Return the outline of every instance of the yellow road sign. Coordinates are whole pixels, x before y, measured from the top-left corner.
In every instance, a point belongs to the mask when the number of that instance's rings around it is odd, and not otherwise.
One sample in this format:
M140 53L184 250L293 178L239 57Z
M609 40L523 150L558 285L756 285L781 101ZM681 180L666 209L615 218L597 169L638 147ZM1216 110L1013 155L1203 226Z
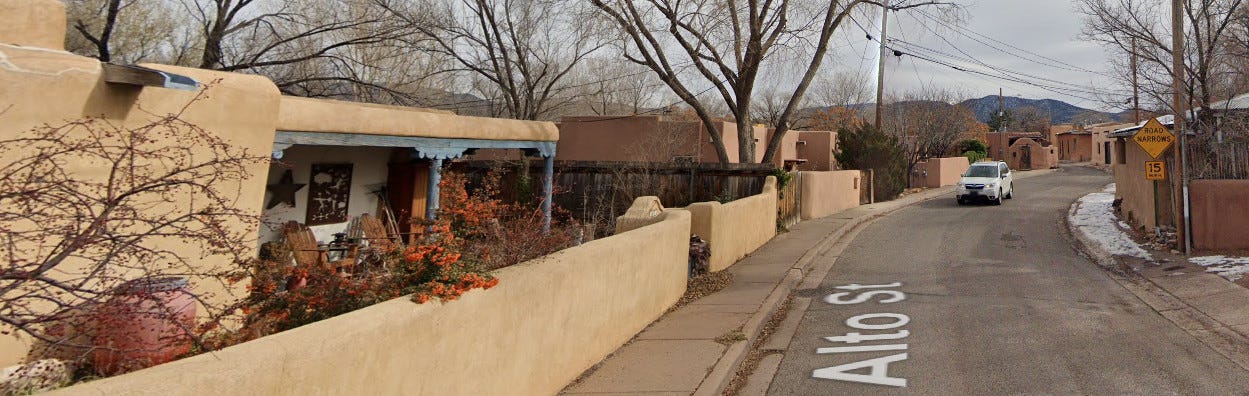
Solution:
M1161 161L1145 161L1146 180L1165 180L1165 162Z
M1157 158L1171 146L1175 140L1175 136L1156 119L1150 119L1137 133L1133 138L1140 147L1153 158Z

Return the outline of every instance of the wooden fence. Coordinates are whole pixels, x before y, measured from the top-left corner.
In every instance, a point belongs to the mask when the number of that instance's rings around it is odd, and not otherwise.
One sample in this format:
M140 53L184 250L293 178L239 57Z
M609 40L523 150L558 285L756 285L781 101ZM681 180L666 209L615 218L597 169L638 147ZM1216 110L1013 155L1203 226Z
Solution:
M769 164L669 163L557 161L555 165L555 185L554 204L578 222L594 225L596 235L603 236L609 234L614 227L614 219L625 212L637 196L657 196L666 207L683 207L696 202L716 201L725 202L760 193L766 176L772 175L773 166ZM541 195L542 160L502 161L469 160L452 162L450 169L473 175L482 175L494 168L503 172L502 196L520 202L532 202Z
M786 228L797 224L801 219L801 202L802 180L799 176L799 172L790 172L789 180L783 187L778 190L778 198L777 202L778 210L778 226Z

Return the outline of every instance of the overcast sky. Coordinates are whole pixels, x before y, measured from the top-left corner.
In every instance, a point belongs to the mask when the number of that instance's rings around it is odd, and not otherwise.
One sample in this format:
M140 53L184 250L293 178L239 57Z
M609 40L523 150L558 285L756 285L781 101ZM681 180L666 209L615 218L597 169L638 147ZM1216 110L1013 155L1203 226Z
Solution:
M967 58L960 50L988 65L1038 77L1086 86L1094 90L1117 89L1106 76L1089 72L1110 72L1105 48L1095 43L1080 40L1079 36L1083 22L1070 0L970 0L965 2L970 17L961 27L1008 44L1060 62L1042 59L1035 61L1021 59L976 41L982 41L1029 58L1034 56L979 36L942 25L914 10L897 12L890 15L889 37L898 39L945 54L937 54L920 49L912 51L933 59L990 70L972 62L956 60L952 56ZM887 90L899 94L926 84L963 89L971 97L996 95L1000 86L1006 95L1037 99L1045 98L1062 100L1083 107L1107 111L1107 107L1093 94L1072 92L1070 96L1026 84L966 73L909 56L898 57L890 56L887 65ZM875 73L871 69L878 43L868 41L860 27L850 21L836 44L840 60L833 69L853 72ZM879 16L872 20L856 19L866 29L879 32ZM1056 84L1028 76L1018 76L1024 79L1050 85ZM1059 67L1044 65L1039 62L1051 63ZM898 47L907 47L906 43L898 43Z

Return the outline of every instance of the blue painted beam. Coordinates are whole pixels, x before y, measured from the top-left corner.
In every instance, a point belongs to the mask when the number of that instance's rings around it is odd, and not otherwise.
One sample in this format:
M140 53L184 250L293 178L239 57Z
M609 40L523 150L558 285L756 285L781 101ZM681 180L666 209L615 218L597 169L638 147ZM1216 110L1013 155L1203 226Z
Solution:
M465 139L419 137L361 134L283 131L277 131L274 144L341 146L388 147L414 148L420 151L430 153L426 158L442 157L447 160L446 154L458 149L460 154L469 149L524 149L537 150L540 156L546 157L555 155L556 141L532 141Z

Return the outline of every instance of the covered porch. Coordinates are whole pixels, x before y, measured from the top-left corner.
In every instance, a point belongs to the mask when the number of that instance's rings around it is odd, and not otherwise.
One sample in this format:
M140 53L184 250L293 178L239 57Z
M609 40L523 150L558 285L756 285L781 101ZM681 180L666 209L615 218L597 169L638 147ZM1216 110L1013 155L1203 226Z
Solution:
M558 131L553 123L461 116L447 111L291 97L282 97L272 153L275 162L270 169L261 243L281 238L277 225L294 221L309 226L318 241L324 242L348 227L355 218L369 213L384 218L383 213L392 213L400 234L409 232L409 219L434 219L439 209L439 185L445 163L480 149L513 149L544 160L542 212L544 231L550 226L553 167Z

